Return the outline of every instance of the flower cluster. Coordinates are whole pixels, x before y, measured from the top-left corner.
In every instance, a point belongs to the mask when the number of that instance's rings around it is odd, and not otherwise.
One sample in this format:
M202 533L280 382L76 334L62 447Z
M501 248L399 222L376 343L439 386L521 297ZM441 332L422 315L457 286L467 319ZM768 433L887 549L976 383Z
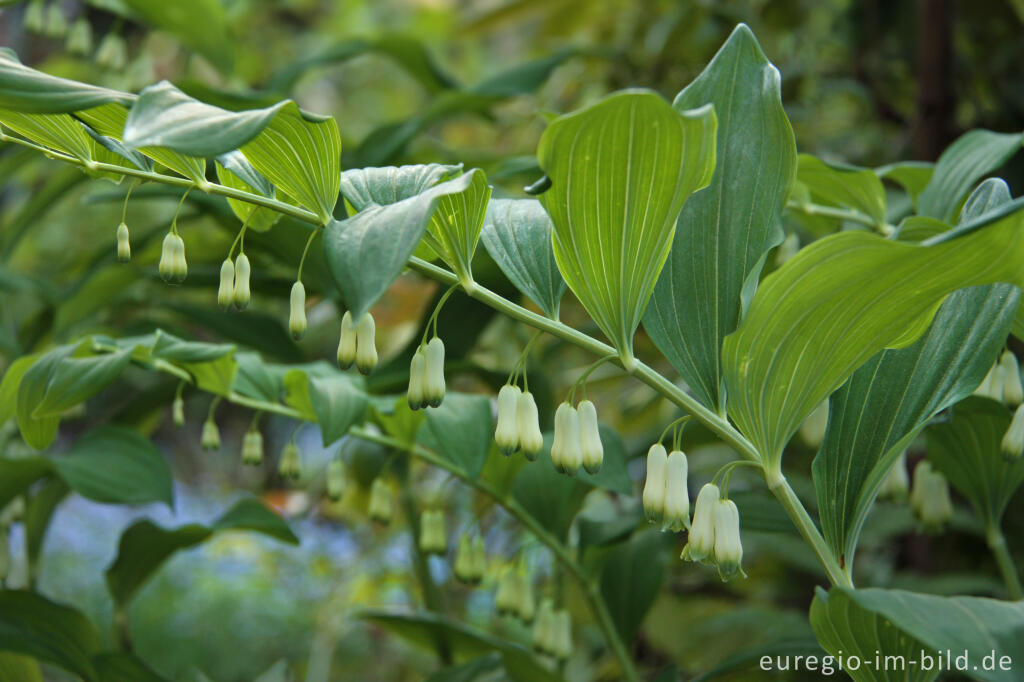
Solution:
M525 457L531 461L535 460L543 445L543 436L540 430L538 411L533 395L528 391L522 391L517 385L507 384L499 390L497 405L497 422L495 432L495 441L500 451L507 455L513 454L517 449L521 449Z
M482 580L486 571L487 559L483 538L478 536L472 541L468 534L463 534L460 538L456 553L454 565L454 574L459 581L469 584L479 584Z
M559 660L566 660L572 655L572 625L570 613L565 609L555 609L552 599L544 599L538 611L532 635L533 646L537 650Z
M556 410L554 424L554 437L551 452L552 460L557 471L573 476L581 466L589 473L593 474L599 471L603 462L604 452L599 430L596 409L590 400L582 400L576 408L568 402L562 402Z
M925 529L938 530L953 518L953 508L948 483L945 477L939 472L935 470L931 463L926 460L918 463L915 468L913 476L913 485L910 495L910 506Z
M694 509L693 520L689 530L688 541L681 555L683 559L717 566L721 578L725 582L737 573L746 577L741 566L743 553L740 535L740 521L738 509L732 500L722 498L718 486L712 483L704 485L698 494Z
M521 559L518 566L511 564L504 565L499 579L497 592L495 598L495 605L499 614L512 616L526 623L533 622L535 614L535 602L532 585L525 562Z
M366 375L370 374L378 363L378 356L375 343L375 321L371 314L366 313L355 323L350 311L346 311L342 318L340 338L337 353L337 359L339 366L343 369L349 369L354 363L360 373Z
M444 511L437 509L428 509L422 512L419 539L419 546L421 551L426 554L444 555L447 551L447 540Z
M664 446L659 443L649 449L647 459L647 471L642 496L643 509L648 520L654 523L662 522L664 530L679 531L690 527L689 510L689 498L687 482L688 472L688 461L686 455L680 450L674 450L668 455Z
M383 477L377 476L371 485L368 512L370 519L383 525L388 525L392 517L392 492L390 487Z
M446 389L444 373L444 365L445 351L443 341L435 335L428 343L417 348L410 365L410 376L407 394L409 406L414 410L429 407L438 407L442 403Z

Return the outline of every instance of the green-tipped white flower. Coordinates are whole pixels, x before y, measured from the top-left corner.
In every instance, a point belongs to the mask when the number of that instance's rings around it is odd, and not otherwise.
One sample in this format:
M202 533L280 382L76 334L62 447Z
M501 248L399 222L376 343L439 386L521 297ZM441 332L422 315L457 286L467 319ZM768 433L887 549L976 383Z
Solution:
M800 427L800 433L802 438L807 445L813 448L819 447L823 441L827 427L829 411L828 400L825 400L815 408L815 409L804 421Z
M715 538L714 549L714 557L721 579L726 581L733 577L737 572L746 578L741 566L743 553L740 534L740 521L738 509L732 500L720 499L713 508L713 517Z
M391 489L387 482L382 477L378 476L373 482L371 486L369 503L368 508L368 514L371 520L386 525L390 523L392 516L392 496Z
M1024 387L1021 382L1020 369L1018 361L1016 357L1011 351L1007 350L1002 355L999 362L1002 369L1002 378L1004 379L1003 392L1003 401L1013 409L1024 403Z
M913 486L910 497L910 504L915 514L926 529L938 529L953 518L953 509L948 482L942 474L934 469L930 462L925 460L918 463L915 469L913 479Z
M259 430L254 428L247 431L243 438L242 455L242 461L244 465L257 466L262 463L264 451L262 435Z
M124 39L115 32L110 32L104 37L99 46L96 53L95 58L96 63L102 68L112 71L120 71L125 67L127 60L127 48Z
M421 515L421 523L419 539L420 550L424 553L441 555L447 553L447 540L444 513L440 510L433 510L427 509Z
M470 563L471 573L474 582L480 582L483 578L487 569L487 557L486 550L483 538L478 536L473 543Z
M44 32L46 11L42 0L33 0L27 5L24 16L24 29L30 33L40 34Z
M212 416L207 418L203 425L200 444L202 449L207 450L216 450L220 448L220 437L219 430Z
M985 397L1000 401L1003 399L1003 377L1004 371L1000 368L1000 364L997 361L989 370L982 382L975 390L973 395L983 397Z
M243 310L247 307L251 299L250 281L251 271L251 265L247 256L243 252L237 256L234 266L234 281L233 286L232 301L236 308Z
M1021 457L1024 452L1024 404L1016 408L1009 426L1001 441L1001 449L1004 456L1007 460L1015 460Z
M371 314L367 312L360 318L355 327L357 338L357 345L355 363L358 371L364 375L369 375L378 364L378 356L375 344L375 321Z
M571 656L573 644L572 639L572 628L571 617L567 609L563 609L556 610L552 619L553 627L553 634L551 650L551 654L556 658L560 660L566 660Z
M710 483L703 486L699 492L695 503L693 519L688 534L688 541L681 554L681 558L695 562L706 563L713 559L715 551L715 538L716 530L714 510L720 499L720 491L717 485Z
M520 588L518 576L516 569L511 565L507 565L503 567L499 580L495 601L495 605L499 615L514 615L517 609L520 597Z
M799 237L795 232L790 232L779 246L775 256L775 262L777 267L781 267L793 257L797 254L800 248Z
M664 517L667 485L667 465L668 455L664 446L658 443L651 446L648 452L645 482L642 495L642 502L646 518L653 523L661 522Z
M532 642L535 649L540 652L545 653L551 653L554 636L554 616L555 612L553 602L550 598L546 598L541 601L534 624L532 634Z
M410 375L407 396L408 403L411 409L416 410L425 407L424 393L423 389L424 373L426 359L423 350L422 346L417 348L410 363Z
M297 445L292 440L283 448L278 465L278 473L284 479L298 480L301 475L302 469L301 454Z
M536 607L532 583L530 576L525 563L521 562L518 570L519 598L516 610L517 616L523 623L528 624L534 620Z
M477 584L482 578L482 571L478 573L476 569L474 545L468 534L463 533L460 537L455 556L454 567L454 573L456 578L461 582L468 584Z
M512 455L519 446L518 412L522 390L516 385L506 384L499 391L497 401L497 420L494 438L499 450L506 455Z
M218 303L221 308L226 309L230 307L233 302L235 271L234 265L230 258L226 258L222 263L220 270L220 276L217 297Z
M879 497L897 500L905 499L909 490L909 477L907 469L906 456L905 450L898 457L888 472L879 490Z
M304 336L307 329L307 322L305 310L306 298L306 294L304 286L301 281L296 281L291 288L290 299L289 330L294 339L299 340Z
M357 349L357 335L352 316L350 311L346 311L342 318L339 344L337 351L337 361L339 366L343 369L347 369L352 366L356 359Z
M93 37L91 25L84 16L78 18L72 25L69 31L66 44L67 51L72 54L82 56L87 56L92 52L93 46Z
M44 32L47 37L54 39L59 39L64 37L68 29L67 22L60 5L60 2L52 2L47 9L45 29Z
M604 453L600 435L596 409L593 403L588 400L582 400L577 407L579 417L581 460L584 469L591 474L596 474L602 466Z
M162 243L161 257L158 266L159 275L168 283L180 283L187 277L187 263L185 255L185 246L181 237L173 233L169 232L165 237Z
M333 501L338 501L343 497L345 486L345 470L344 463L339 457L335 457L328 463L326 474L326 491L329 498Z
M543 437L539 424L538 410L533 395L527 390L518 396L515 414L518 443L525 457L533 462L543 447Z
M425 360L423 386L424 399L430 407L439 407L443 400L446 390L444 371L445 351L443 341L436 336L427 343L424 353Z
M172 414L174 425L180 427L185 424L184 407L184 402L181 396L179 395L175 397L172 406Z
M689 499L687 483L688 473L688 461L685 453L679 450L674 450L668 455L665 482L664 521L662 528L673 531L680 531L690 526L689 511Z
M129 262L131 258L130 235L127 225L121 221L116 231L117 257L119 261L125 263Z
M570 475L575 475L582 463L582 457L579 415L576 409L567 402L563 402L556 410L554 422L554 435L551 455L556 471Z

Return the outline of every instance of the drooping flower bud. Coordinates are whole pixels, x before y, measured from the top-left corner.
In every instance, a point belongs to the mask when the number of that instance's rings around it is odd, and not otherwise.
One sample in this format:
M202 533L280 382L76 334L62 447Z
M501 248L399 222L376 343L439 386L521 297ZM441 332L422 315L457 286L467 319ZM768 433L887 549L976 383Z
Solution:
M468 584L474 584L479 580L474 571L473 556L473 547L472 542L468 534L463 533L460 537L455 556L454 569L454 575L458 581Z
M116 232L117 254L118 261L125 263L129 262L131 258L130 238L129 229L123 221L118 227Z
M514 615L518 606L520 591L518 576L514 567L509 564L503 567L499 580L498 587L495 599L495 605L499 615Z
M356 359L357 349L357 335L351 312L346 311L342 318L339 344L337 351L337 360L338 364L341 369L347 369L352 366Z
M228 257L221 264L219 286L217 296L218 303L222 309L227 309L233 304L234 284L235 270L234 265Z
M45 35L50 38L55 39L59 39L64 37L67 31L67 22L62 10L59 2L52 2L48 8L45 27Z
M67 51L72 54L82 56L87 56L92 52L93 46L93 38L91 25L84 16L78 18L72 25L68 34L66 45Z
M909 490L909 476L907 471L906 452L904 451L899 456L893 464L882 483L878 493L879 497L897 500L905 499Z
M603 445L601 441L596 409L593 403L588 400L584 400L579 403L577 410L579 417L581 444L581 461L584 468L589 474L596 474L600 469L603 462Z
M506 384L499 391L497 401L497 420L494 439L500 451L507 456L513 454L519 446L518 409L520 398L522 391L517 385Z
M263 438L261 433L256 429L249 429L243 437L242 456L242 461L244 465L257 466L261 464L263 459Z
M733 577L737 572L746 578L741 566L743 553L740 534L740 521L738 509L732 500L719 499L713 509L713 514L715 541L714 546L714 556L721 579L726 581Z
M546 598L542 600L535 619L532 634L532 642L535 649L540 652L545 653L551 653L554 636L554 605L552 599Z
M382 477L378 476L373 482L371 486L368 513L370 519L383 525L389 524L392 517L392 508L391 489L387 482Z
M1004 381L1003 392L1003 400L1010 408L1015 408L1024 403L1024 387L1021 382L1020 370L1019 363L1015 355L1011 351L1007 350L1002 355L1000 359L1000 364Z
M446 389L444 371L444 365L445 351L443 341L435 335L428 343L424 352L425 357L424 378L423 383L424 399L430 407L438 407L442 403Z
M181 396L177 395L172 404L172 416L174 425L180 427L185 424L184 406L184 402Z
M804 420L800 427L800 433L802 438L807 445L813 448L819 447L823 441L828 424L829 410L828 400L825 400L815 408L813 412Z
M534 461L543 446L543 437L539 424L538 410L533 396L528 390L518 396L515 414L518 443L525 457L530 461Z
M1004 456L1007 460L1015 460L1021 457L1024 452L1024 404L1016 408L1009 426L1001 441L1001 449Z
M45 26L45 7L42 0L33 0L27 5L24 16L24 28L27 32L32 33L39 34L43 33Z
M375 321L370 313L365 313L356 324L357 346L355 362L358 371L364 375L369 375L378 364L378 356L375 344Z
M554 435L551 456L557 472L575 475L582 463L582 456L579 415L576 409L567 402L562 402L557 409L554 421Z
M174 272L173 274L175 283L181 283L186 279L188 271L186 256L185 244L181 236L175 235L174 252Z
M95 60L98 66L105 69L113 71L119 71L123 69L127 61L127 48L124 39L116 33L112 31L107 34L101 42L95 56Z
M912 491L910 497L910 502L912 509L925 528L932 530L938 529L952 519L954 512L947 480L941 473L935 470L931 463L926 460L918 463L914 471Z
M668 455L664 446L658 443L651 446L648 452L645 482L642 495L642 502L646 517L650 522L655 523L662 521L665 510L667 483L667 465Z
M674 531L680 531L690 526L689 513L689 499L687 483L688 471L688 461L686 456L681 450L674 450L668 455L665 482L664 523L662 528Z
M717 485L709 483L703 486L699 492L695 503L693 518L688 535L688 541L682 552L681 557L686 560L703 563L709 562L714 557L716 528L714 510L720 498L720 491Z
M247 307L251 299L250 281L251 271L251 265L247 256L243 252L237 256L234 267L234 278L232 300L236 308L243 310Z
M342 498L345 487L345 472L344 463L339 457L335 457L328 463L326 474L326 491L329 498L333 501L338 501Z
M793 257L797 254L800 248L799 237L795 232L790 232L776 250L775 261L777 267L781 267Z
M301 475L302 469L301 454L297 445L291 440L283 449L279 460L278 471L279 475L284 479L298 480Z
M517 570L517 574L519 593L519 597L516 609L516 613L519 619L524 623L528 624L534 620L536 607L535 602L532 583L527 566L525 561L521 559Z
M203 425L200 444L202 449L207 450L216 450L220 448L220 437L219 430L212 416L207 418Z
M555 611L553 618L553 633L551 653L555 658L564 661L571 657L573 644L572 639L572 628L571 617L567 609L563 608Z
M407 396L408 403L411 409L416 410L423 408L425 405L423 389L424 372L426 359L422 347L418 347L413 356L410 366L410 375Z
M480 582L483 578L487 569L487 556L483 538L478 536L473 543L470 563L472 582Z
M424 553L442 555L447 552L447 541L444 512L440 510L428 510L423 511L421 518L421 527L419 540L420 550Z
M307 322L305 310L306 296L305 288L301 281L296 281L291 288L290 301L289 329L292 336L295 340L299 340L304 336L307 329Z
M1001 401L1003 398L1004 387L1003 386L1003 377L1004 371L1000 369L998 361L989 370L982 382L975 390L973 395Z
M174 280L176 252L176 236L172 233L168 232L162 241L161 256L158 265L158 270L161 278L168 282Z

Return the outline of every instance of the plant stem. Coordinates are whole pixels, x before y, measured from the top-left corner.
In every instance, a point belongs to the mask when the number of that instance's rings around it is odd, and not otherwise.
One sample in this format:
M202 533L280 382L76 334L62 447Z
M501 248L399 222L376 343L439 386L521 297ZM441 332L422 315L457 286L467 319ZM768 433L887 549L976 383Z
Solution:
M988 524L986 531L987 542L1000 570L1009 595L1012 600L1017 601L1024 599L1024 592L1017 569L1009 552L1005 537L998 522L993 521Z
M786 208L793 211L798 211L811 216L818 215L862 224L871 228L887 238L894 233L896 228L892 225L885 222L879 222L865 213L852 209L847 209L800 201L787 201Z

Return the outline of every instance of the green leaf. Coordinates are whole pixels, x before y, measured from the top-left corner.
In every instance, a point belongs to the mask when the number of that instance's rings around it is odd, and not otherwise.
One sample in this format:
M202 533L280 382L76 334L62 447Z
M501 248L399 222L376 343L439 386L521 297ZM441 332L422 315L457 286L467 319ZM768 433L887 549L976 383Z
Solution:
M16 497L25 491L37 481L51 473L52 467L47 459L40 457L26 457L24 458L0 458L0 509L4 508Z
M222 396L228 395L233 385L237 368L237 364L234 359L235 346L228 344L216 344L201 342L185 341L158 329L151 353L153 357L177 364L190 373L198 387L209 392Z
M100 502L120 504L143 504L153 502L162 502L173 508L173 491L171 471L160 452L148 438L131 428L114 425L104 425L79 438L67 454L51 459L55 471L73 490L84 497Z
M990 399L972 397L956 405L951 411L951 420L930 426L926 431L928 452L928 457L956 489L968 499L985 525L998 526L1009 502L1024 481L1024 459L1019 458L1011 462L1006 460L1001 451L1001 441L1010 424L1010 415L1005 405Z
M324 247L328 266L347 306L356 320L375 304L402 271L421 239L441 198L450 194L457 194L466 190L475 177L471 174L467 174L435 186L417 195L386 206L370 206L352 217L341 221L331 221L324 236Z
M24 440L32 447L40 450L45 448L54 440L60 421L59 416L35 418L33 414L37 406L41 403L52 375L58 365L73 354L77 348L72 345L58 347L39 357L22 377L18 390L16 413L18 425Z
M305 371L298 369L291 369L284 374L282 385L286 392L284 403L299 411L303 419L310 421L316 421L317 415L310 396L309 377Z
M921 245L894 242L863 232L844 232L815 241L763 281L741 326L724 341L723 362L730 401L729 414L767 460L778 462L785 444L805 417L861 365L880 350L912 344L915 331L923 332L936 308L945 296L960 288L998 282L1021 283L1024 252L1022 201L1018 200Z
M84 401L103 390L117 379L131 361L132 350L128 349L113 353L81 358L65 358L55 366L41 401L32 412L34 418L56 417L68 409Z
M678 214L688 196L710 183L715 160L715 112L709 105L689 112L678 112L654 92L624 90L582 110L556 119L543 133L538 148L538 162L551 181L551 188L540 197L554 224L553 250L560 270L569 287L628 364L632 361L633 336L670 250Z
M600 580L600 590L621 638L627 643L633 641L647 613L653 604L660 591L670 551L674 545L673 535L652 529L635 534L626 542L620 544L612 550L602 570Z
M326 447L343 437L350 427L364 416L367 406L367 398L365 390L365 381L360 377L338 372L329 376L309 378L309 396L321 428L323 444Z
M68 114L28 114L0 109L0 123L30 140L88 163L93 160L94 143L78 122Z
M535 92L547 81L554 69L579 53L579 49L571 47L563 47L546 56L514 65L490 76L470 87L469 92L499 98L508 98Z
M99 654L93 658L93 663L100 679L104 682L167 682L164 678L148 667L143 661L133 654L117 652Z
M1004 134L983 130L972 130L961 136L944 151L935 166L931 180L919 196L917 206L919 214L950 222L956 218L961 203L977 181L1001 166L1021 148L1024 137L1021 133Z
M933 163L914 161L906 161L891 164L875 169L876 174L883 179L887 179L899 184L908 194L916 211L919 196L931 180L935 167Z
M555 260L552 244L553 224L538 200L526 199L492 199L489 205L481 234L481 240L486 250L517 289L532 300L552 319L558 319L560 303L566 287Z
M231 70L234 51L228 28L228 19L223 4L218 0L176 0L172 2L162 3L149 0L124 0L122 1L148 25L171 32L181 43L208 58L216 67L226 72Z
M422 193L440 182L449 178L461 171L461 165L424 164L373 168L362 168L343 171L341 175L340 186L341 193L357 212L361 211L374 205L384 206L408 199Z
M257 353L236 353L237 370L233 390L248 397L275 403L280 399L283 388L284 371L276 366L271 366L263 362Z
M704 404L723 407L721 341L739 325L742 310L760 274L766 252L783 239L778 223L796 171L796 151L793 133L780 100L780 75L764 54L750 29L741 23L700 76L677 96L674 106L679 110L711 102L718 117L715 172L709 187L689 199L680 214L670 256L644 317L644 326L653 341Z
M502 667L502 660L498 654L487 654L471 660L460 665L450 666L438 670L426 678L426 682L473 682L485 676L490 677Z
M45 682L38 664L33 658L4 651L0 656L0 682Z
M29 656L43 662L51 663L75 674L89 682L100 682L99 678L90 657L100 649L100 640L94 625L78 610L52 602L34 592L17 590L1 590L0 595L0 650Z
M21 64L14 52L6 48L0 48L0 99L5 109L35 114L52 113L69 113L111 102L129 106L136 99L133 95L53 76Z
M24 521L26 554L28 559L28 565L38 570L40 557L45 538L53 513L70 491L64 480L54 479L49 481L29 498L25 510Z
M0 424L4 423L15 416L19 389L23 376L34 363L38 355L26 355L14 360L7 368L0 383Z
M955 656L966 650L975 668L964 672L973 679L994 682L1013 682L1019 678L1016 670L984 670L983 659L995 652L996 658L1008 655L1013 662L1024 660L1024 602L1006 602L974 597L939 597L896 590L832 588L827 594L820 590L811 611L812 624L823 646L834 655L839 644L846 652L850 651L850 637L871 653L868 658L874 660L874 650L910 653L908 660L915 658L913 650L924 648L928 654L950 651ZM856 681L877 679L905 680L906 671L897 675L881 678L853 675ZM919 676L912 680L929 680L935 677ZM880 637L871 633L880 626ZM875 646L875 638L880 638L882 646ZM909 673L922 666L908 667ZM921 645L916 646L910 642L911 637ZM883 624L887 621L893 626L891 630ZM896 639L901 630L904 639Z
M240 152L234 151L217 157L215 165L218 181L225 186L271 198L275 196L274 189L270 182L256 171ZM228 197L226 201L237 218L247 224L247 228L259 232L267 232L283 215L271 209Z
M473 169L466 174L471 179L461 192L444 194L439 199L428 229L428 243L433 249L452 269L463 283L473 282L471 264L479 239L491 192L484 173L478 169Z
M216 531L243 530L258 532L286 543L296 545L300 542L285 520L277 513L270 509L257 499L252 497L242 499L221 516L211 527Z
M487 456L493 436L493 425L490 400L485 396L449 392L440 407L425 409L426 419L423 427L419 432L419 442L460 466L464 472L475 478L480 474Z
M878 175L871 169L825 162L808 154L799 154L797 164L797 180L807 187L815 203L840 206L857 210L869 216L879 225L884 225L886 221L886 199L884 187Z

